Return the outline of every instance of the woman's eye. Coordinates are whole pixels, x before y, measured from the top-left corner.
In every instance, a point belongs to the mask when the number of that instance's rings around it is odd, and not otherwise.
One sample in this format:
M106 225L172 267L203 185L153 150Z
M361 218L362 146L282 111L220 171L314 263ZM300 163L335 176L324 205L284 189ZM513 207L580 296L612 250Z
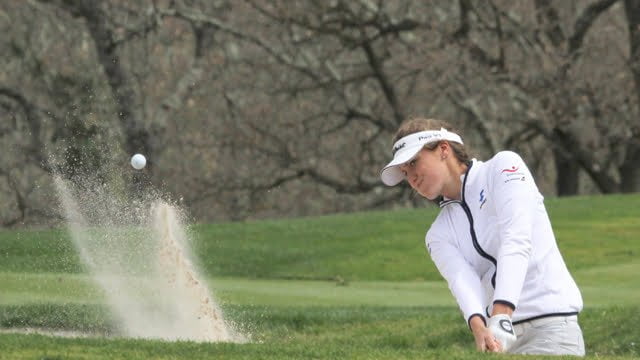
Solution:
M415 167L416 163L416 160L411 160L413 161L410 161L409 165L412 167Z

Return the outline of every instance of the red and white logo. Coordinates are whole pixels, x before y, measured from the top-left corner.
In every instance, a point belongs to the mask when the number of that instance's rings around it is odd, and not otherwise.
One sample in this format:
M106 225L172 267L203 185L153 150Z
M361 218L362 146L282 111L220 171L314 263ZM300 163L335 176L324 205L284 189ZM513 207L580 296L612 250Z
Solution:
M510 168L504 169L503 169L501 173L506 173L504 172L511 173L515 173L519 168L515 166L513 166L509 169Z

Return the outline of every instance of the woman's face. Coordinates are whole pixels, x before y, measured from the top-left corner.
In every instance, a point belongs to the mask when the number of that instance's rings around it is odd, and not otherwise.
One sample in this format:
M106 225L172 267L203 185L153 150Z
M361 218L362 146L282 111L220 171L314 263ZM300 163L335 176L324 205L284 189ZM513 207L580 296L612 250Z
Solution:
M441 151L438 147L434 150L422 149L415 158L400 166L400 170L405 174L405 178L412 188L422 196L430 200L433 200L441 196L444 185L444 180L446 177L447 167L441 156Z

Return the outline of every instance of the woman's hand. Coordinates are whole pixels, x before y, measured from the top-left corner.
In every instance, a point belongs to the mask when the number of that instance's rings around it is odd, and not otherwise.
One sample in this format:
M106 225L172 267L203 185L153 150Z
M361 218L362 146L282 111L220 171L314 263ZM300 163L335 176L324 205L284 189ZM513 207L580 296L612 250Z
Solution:
M500 303L494 303L492 314L487 326L494 336L494 337L500 345L500 352L506 352L517 340L513 327L511 319L514 309L507 305Z
M489 319L487 326L499 343L500 343L502 352L507 352L514 344L517 340L513 327L510 316L506 314L496 314Z
M479 316L473 316L470 321L470 325L475 341L476 345L476 349L483 352L487 351L492 352L500 352L501 348L500 344L495 338L491 331L487 328L483 319Z

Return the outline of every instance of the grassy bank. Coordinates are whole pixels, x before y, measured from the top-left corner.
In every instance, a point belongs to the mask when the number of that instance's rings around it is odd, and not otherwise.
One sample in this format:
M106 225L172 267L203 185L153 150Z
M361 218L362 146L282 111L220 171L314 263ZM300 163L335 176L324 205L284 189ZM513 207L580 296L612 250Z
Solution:
M220 224L203 224L190 227L193 253L228 318L252 338L248 344L207 344L188 342L169 342L122 338L105 304L105 295L84 271L65 230L0 232L0 359L110 359L301 358L398 359L466 359L491 358L499 355L478 354L473 349L471 336L448 290L424 249L424 232L437 213L434 208L409 211L373 212L286 220ZM583 293L585 308L581 317L589 357L603 359L630 359L639 356L640 290L636 277L640 270L640 195L551 199L547 204L562 252ZM18 333L26 329L43 329L94 335L87 338L67 338Z

